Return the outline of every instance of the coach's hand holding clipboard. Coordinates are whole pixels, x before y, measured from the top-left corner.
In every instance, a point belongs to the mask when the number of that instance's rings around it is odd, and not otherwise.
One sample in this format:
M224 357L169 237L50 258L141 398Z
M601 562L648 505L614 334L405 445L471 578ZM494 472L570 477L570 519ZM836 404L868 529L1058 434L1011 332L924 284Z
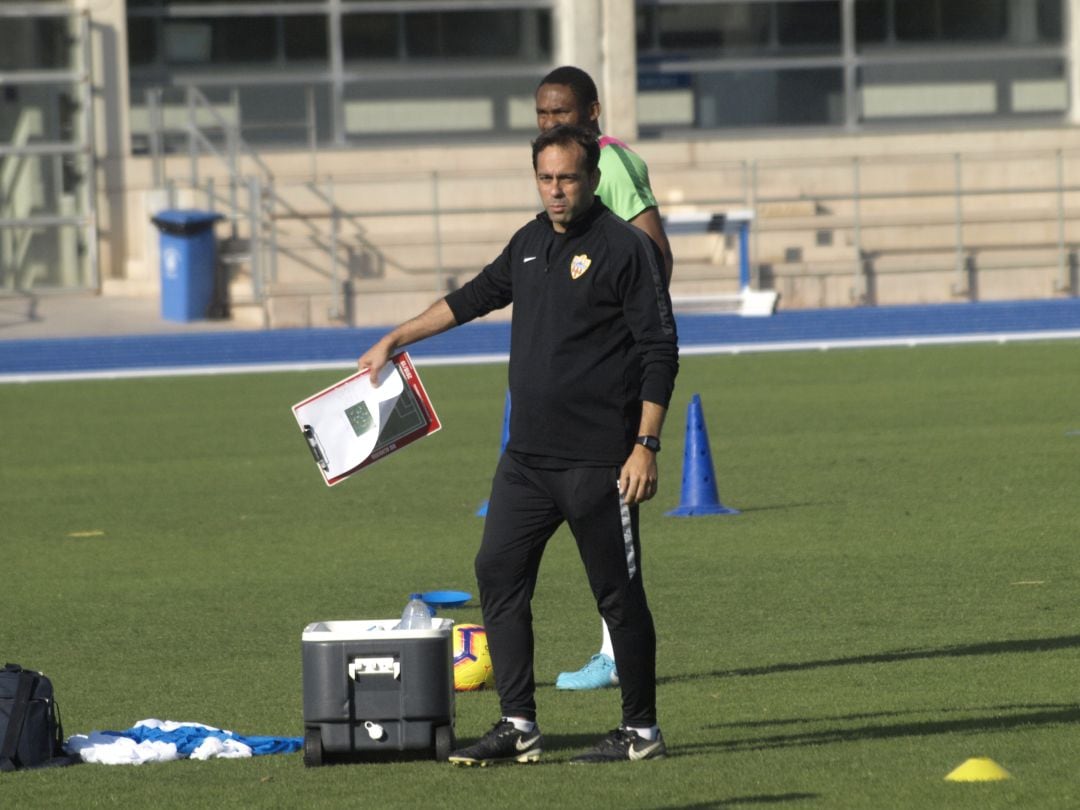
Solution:
M395 356L379 368L374 386L369 369L358 372L291 407L326 484L332 486L373 462L442 427L407 352Z

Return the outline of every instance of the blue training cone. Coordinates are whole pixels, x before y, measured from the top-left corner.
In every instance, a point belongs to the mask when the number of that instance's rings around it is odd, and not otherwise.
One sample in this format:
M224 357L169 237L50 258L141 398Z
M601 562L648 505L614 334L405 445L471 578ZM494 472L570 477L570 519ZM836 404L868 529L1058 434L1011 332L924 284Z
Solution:
M689 517L694 516L739 514L738 510L726 507L720 502L715 477L708 437L699 394L694 394L688 406L680 507L665 513L669 516Z
M510 421L511 403L510 394L508 390L505 395L504 416L501 442L500 455L504 452L508 442ZM476 516L486 517L489 503L486 499L477 510Z

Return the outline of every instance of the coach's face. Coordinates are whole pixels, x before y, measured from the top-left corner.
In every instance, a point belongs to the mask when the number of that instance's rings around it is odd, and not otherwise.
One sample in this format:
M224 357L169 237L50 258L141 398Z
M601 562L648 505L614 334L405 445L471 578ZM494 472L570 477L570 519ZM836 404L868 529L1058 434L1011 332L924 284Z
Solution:
M599 181L599 172L587 173L585 149L576 142L566 145L551 144L537 155L536 168L537 187L543 204L556 232L564 233L569 223L588 210L592 205L596 188Z

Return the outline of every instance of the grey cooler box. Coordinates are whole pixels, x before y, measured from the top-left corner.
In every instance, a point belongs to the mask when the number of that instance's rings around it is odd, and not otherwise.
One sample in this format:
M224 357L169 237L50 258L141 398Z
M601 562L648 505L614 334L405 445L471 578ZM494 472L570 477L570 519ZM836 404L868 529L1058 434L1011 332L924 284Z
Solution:
M447 760L454 746L454 692L452 654L452 620L433 618L431 630L394 630L399 619L314 622L305 627L302 637L304 746L304 763L308 766L321 766L327 754L361 756L365 753L430 750L438 761Z

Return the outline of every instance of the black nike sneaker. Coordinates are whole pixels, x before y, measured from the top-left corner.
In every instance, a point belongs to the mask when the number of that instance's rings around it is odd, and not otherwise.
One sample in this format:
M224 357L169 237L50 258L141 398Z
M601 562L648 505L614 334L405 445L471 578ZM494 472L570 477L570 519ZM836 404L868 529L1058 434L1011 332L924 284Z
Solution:
M633 761L664 758L668 753L662 735L658 732L655 740L647 740L636 732L621 726L613 730L592 749L572 758L571 763L595 763L625 761Z
M454 751L449 757L449 762L456 765L481 766L502 762L515 762L526 763L538 761L542 752L542 736L538 725L531 732L523 732L516 729L512 722L503 719L473 745Z

